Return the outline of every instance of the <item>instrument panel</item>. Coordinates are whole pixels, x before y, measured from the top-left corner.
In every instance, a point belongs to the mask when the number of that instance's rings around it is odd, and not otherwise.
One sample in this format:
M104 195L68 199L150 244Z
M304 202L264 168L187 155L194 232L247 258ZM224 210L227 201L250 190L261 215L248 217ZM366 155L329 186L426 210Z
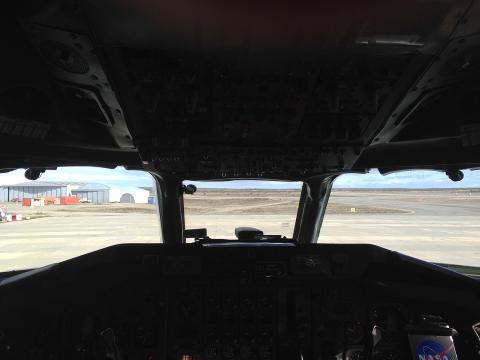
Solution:
M228 243L179 245L143 244L114 246L48 267L7 277L0 282L0 358L5 359L148 359L181 360L400 359L416 358L409 336L441 337L448 340L459 334L455 339L456 354L478 356L471 327L480 317L478 308L479 286L475 280L378 247L367 245L333 245L253 244Z

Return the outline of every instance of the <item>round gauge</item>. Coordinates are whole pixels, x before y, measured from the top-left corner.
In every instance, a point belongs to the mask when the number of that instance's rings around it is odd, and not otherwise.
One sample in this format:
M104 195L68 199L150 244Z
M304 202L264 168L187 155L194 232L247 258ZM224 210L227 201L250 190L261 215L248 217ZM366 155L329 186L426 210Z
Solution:
M361 324L357 322L351 322L345 324L344 333L345 331L345 338L349 344L354 344L362 342L364 336L364 332L363 328Z
M319 258L315 257L305 257L303 263L304 268L307 270L312 270L317 268L320 266L320 262Z

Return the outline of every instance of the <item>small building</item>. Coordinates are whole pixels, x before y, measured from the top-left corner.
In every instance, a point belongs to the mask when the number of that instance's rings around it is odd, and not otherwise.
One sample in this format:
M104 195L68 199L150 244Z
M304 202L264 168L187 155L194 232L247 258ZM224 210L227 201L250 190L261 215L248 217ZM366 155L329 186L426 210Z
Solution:
M150 191L144 188L134 187L124 187L120 188L112 188L110 192L110 201L113 202L128 203L145 204L149 203L149 197Z
M4 185L0 186L0 202L21 202L25 198L34 198L49 197L58 198L66 196L78 196L81 200L85 199L90 202L95 203L103 203L109 201L109 187L101 184L93 184L73 182L58 182L36 181L27 182L9 185Z
M121 195L120 199L120 203L135 203L135 199L133 195L129 193L125 193Z
M139 188L145 190L149 192L148 199L148 204L157 204L157 197L156 193L155 188L151 187L141 187Z

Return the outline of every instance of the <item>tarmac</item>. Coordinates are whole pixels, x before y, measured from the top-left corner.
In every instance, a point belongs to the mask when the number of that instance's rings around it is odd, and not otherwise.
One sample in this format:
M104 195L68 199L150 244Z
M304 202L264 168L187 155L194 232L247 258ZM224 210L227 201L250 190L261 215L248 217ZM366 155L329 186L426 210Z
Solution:
M326 214L319 241L326 243L368 243L377 245L428 261L463 265L480 266L480 194L466 195L420 194L370 193L363 194L342 192L334 195L333 201L355 207L356 213ZM161 241L159 221L156 212L136 212L130 208L130 212L63 212L55 216L50 216L18 222L0 223L0 271L38 267L67 259L119 243L152 243ZM207 227L210 235L219 238L234 238L234 227L239 226L254 226L263 230L265 234L292 235L295 214L247 214L225 215L217 214L187 215L187 228ZM362 206L371 206L373 202L377 206L402 210L402 213L362 213Z
M157 214L110 214L106 215L90 214L80 216L47 217L10 223L0 224L0 270L7 270L31 268L61 261L115 244L126 243L160 242L160 229Z

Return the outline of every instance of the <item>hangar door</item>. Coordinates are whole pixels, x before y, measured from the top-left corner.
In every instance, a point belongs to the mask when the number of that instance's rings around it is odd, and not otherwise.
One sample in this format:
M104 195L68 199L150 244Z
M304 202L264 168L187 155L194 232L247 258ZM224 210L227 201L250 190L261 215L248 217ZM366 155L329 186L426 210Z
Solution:
M88 200L88 202L95 203L108 203L109 201L109 196L108 191L72 191L72 195L77 196L82 200Z

